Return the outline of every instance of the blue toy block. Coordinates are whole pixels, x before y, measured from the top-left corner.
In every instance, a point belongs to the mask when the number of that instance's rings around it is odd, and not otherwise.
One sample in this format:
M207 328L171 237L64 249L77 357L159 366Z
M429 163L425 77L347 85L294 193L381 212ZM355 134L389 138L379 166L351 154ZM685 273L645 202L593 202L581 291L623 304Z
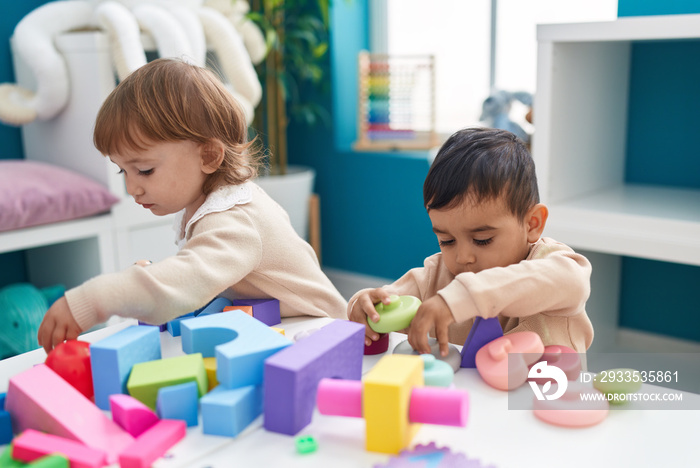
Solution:
M229 389L262 384L264 360L284 348L289 346L293 343L287 338L256 319L239 310L210 315L201 315L182 323L182 346L185 353L200 353L205 357L216 357L217 369L217 379L223 387Z
M364 325L348 321L337 320L332 322L302 340L272 356L265 361L264 389L264 426L266 430L290 435L294 435L310 423L315 406L318 383L324 378L339 378L349 380L360 380L362 373L362 363L364 351Z
M193 381L185 383L161 388L158 390L156 407L158 417L162 419L177 419L185 421L188 427L198 426L198 404L199 396L197 383Z
M262 386L257 385L231 389L227 389L219 385L200 399L200 403L202 415L202 430L204 434L235 437L263 412Z
M181 335L181 327L180 325L182 321L195 317L195 313L193 312L184 315L172 320L167 323L167 329L171 336L176 337Z
M162 324L156 326L158 327L160 332L166 331L168 329L167 324L168 323ZM151 325L141 321L138 321L138 325L151 326L153 325Z
M133 365L137 363L161 359L161 345L159 328L152 326L131 326L95 343L90 345L91 366L95 398L95 404L102 410L110 410L109 396L116 393L128 394L126 385Z
M259 320L269 326L273 326L281 323L281 317L279 300L275 299L237 299L233 301L233 306L251 306L253 309L253 317Z
M461 355L462 359L460 367L465 368L476 368L475 357L478 350L485 345L497 338L503 336L503 330L497 318L484 319L476 316L467 338L461 351Z
M205 307L194 312L194 316L217 314L223 312L224 308L232 305L231 300L221 297L217 297L205 306Z
M8 444L12 441L13 437L13 432L10 413L4 410L0 410L0 445Z

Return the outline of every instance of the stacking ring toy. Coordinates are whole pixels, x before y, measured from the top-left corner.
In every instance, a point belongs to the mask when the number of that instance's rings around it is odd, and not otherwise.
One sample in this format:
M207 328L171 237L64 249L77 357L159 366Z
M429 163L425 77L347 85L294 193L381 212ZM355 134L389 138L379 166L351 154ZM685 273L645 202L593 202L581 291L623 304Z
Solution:
M388 333L408 328L422 302L418 298L411 296L403 296L391 295L389 304L380 303L375 305L375 309L379 313L380 317L379 321L375 323L371 320L368 320L369 327L376 332L381 333Z

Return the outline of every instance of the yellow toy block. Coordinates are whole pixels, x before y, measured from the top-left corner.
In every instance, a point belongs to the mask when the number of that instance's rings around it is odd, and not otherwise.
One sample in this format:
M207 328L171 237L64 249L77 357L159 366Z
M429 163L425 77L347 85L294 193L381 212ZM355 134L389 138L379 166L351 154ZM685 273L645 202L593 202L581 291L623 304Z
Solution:
M216 371L217 367L216 362L216 357L207 357L203 358L204 366L208 380L208 391L210 391L218 385L218 381L216 377Z
M423 369L423 361L418 355L406 355L392 354L382 358L363 379L363 413L366 424L366 449L370 451L391 454L398 454L402 449L406 448L420 427L420 424L409 423L409 408L412 391L414 387L420 387L424 386Z
M281 335L285 335L285 330L281 328L273 327L271 327L273 330L281 334Z

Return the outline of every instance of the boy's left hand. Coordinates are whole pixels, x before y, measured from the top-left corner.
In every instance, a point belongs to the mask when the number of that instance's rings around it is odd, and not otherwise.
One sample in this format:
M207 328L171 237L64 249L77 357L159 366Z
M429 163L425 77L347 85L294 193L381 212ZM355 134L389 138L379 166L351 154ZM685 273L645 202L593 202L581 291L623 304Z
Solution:
M425 354L432 353L428 341L428 332L434 328L436 337L439 343L440 353L443 357L448 355L448 326L455 322L454 318L447 304L440 295L435 295L421 304L412 322L408 331L408 340L412 347L420 353Z

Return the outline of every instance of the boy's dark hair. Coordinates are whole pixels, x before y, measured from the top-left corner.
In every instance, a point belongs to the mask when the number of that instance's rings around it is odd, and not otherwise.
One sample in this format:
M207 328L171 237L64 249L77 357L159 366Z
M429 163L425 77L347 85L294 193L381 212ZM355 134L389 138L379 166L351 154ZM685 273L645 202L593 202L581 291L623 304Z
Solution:
M504 130L485 128L467 128L454 133L442 146L430 168L423 187L424 203L427 210L455 207L469 197L473 197L473 201L478 202L497 198L504 194L507 206L516 217L523 219L530 208L539 202L539 196L534 162L524 143L513 134Z

